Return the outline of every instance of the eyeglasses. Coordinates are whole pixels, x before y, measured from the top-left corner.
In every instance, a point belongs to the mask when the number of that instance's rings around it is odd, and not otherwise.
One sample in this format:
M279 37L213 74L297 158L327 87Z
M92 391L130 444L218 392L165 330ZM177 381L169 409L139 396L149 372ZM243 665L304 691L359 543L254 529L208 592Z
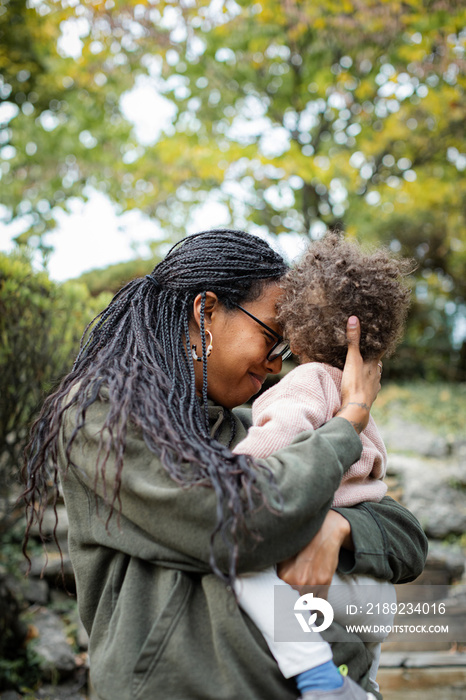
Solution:
M272 361L279 357L280 357L284 360L288 359L292 354L289 344L284 338L244 308L234 302L232 302L234 306L242 311L265 329L273 336L277 339L267 355L267 360Z

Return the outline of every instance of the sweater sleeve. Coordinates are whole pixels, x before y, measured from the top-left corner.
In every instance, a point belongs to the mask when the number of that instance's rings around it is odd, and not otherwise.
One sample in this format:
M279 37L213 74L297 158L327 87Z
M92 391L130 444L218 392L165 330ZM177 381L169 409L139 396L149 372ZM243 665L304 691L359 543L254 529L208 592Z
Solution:
M266 457L289 444L300 432L313 430L321 426L331 417L328 413L325 386L319 373L319 366L313 362L294 370L278 383L259 397L254 403L252 412L253 424L250 428L247 435L232 451L238 454L247 454L257 458Z
M156 456L149 451L141 435L129 429L119 496L121 505L120 517L114 516L109 527L104 526L109 511L105 505L105 495L111 493L115 479L115 469L111 458L107 461L105 482L94 477L99 448L99 432L105 416L105 408L96 403L88 409L85 426L80 430L72 448L73 466L69 468L69 484L63 479L66 500L75 511L73 519L77 528L81 518L100 543L152 560L162 559L169 566L171 558L180 567L185 561L191 570L210 571L211 537L216 525L217 513L217 498L214 490L207 487L182 488L169 477ZM343 474L361 454L361 443L352 426L344 419L335 418L317 431L303 433L290 445L258 463L268 468L258 470L258 488L264 495L269 506L257 509L246 516L246 530L238 537L238 572L262 569L294 554L307 544L320 528ZM228 570L230 549L222 537L214 537L213 549L217 565L224 571ZM268 469L272 473L282 500L277 499L277 489L272 486ZM62 464L66 464L63 443L60 450ZM98 499L99 511L96 516L95 503Z

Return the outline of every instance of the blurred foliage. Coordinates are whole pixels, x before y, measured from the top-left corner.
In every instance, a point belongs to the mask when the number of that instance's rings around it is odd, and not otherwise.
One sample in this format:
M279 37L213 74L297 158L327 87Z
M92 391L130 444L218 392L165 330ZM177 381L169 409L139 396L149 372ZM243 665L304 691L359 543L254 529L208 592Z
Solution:
M22 558L22 536L24 532L24 526L12 528L7 532L2 532L0 527L0 679L0 692L4 690L21 689L25 686L35 686L40 677L40 670L39 659L34 650L27 642L28 631L27 622L22 615L26 605L19 592L16 583L20 576L20 567Z
M66 209L69 198L84 195L85 186L99 183L99 188L104 191L112 184L112 194L116 200L122 183L113 165L121 161L121 147L129 139L130 127L121 116L118 103L121 92L132 85L132 62L103 67L101 56L95 57L87 42L80 63L63 53L59 46L59 39L67 22L75 20L79 24L79 4L73 8L62 7L60 2L28 2L24 0L0 0L0 103L12 119L4 118L0 135L2 146L2 203L5 208L4 219L23 217L26 231L19 241L26 242L33 236L39 236L30 242L48 249L40 236L55 227L54 208Z
M95 269L82 274L76 281L85 284L92 296L97 296L103 292L107 292L113 295L129 281L139 277L143 277L151 272L160 259L153 259L149 260L142 258L138 258L132 260L116 264L110 265L104 268Z
M406 331L402 342L392 357L384 359L384 377L391 380L420 379L434 382L438 380L466 382L466 342L456 346L452 344L456 315L448 312L449 304L441 294L435 291L436 285L433 285L426 297L420 299L415 296L408 318Z
M458 384L436 382L435 384L424 381L414 381L398 383L383 381L381 390L371 411L374 418L380 425L386 424L392 419L405 421L410 424L414 423L422 425L435 433L441 434L449 439L464 438L464 417L466 413L466 383Z
M446 348L438 363L440 371L452 374L452 352L458 363L456 376L466 378L466 348L451 350L455 320L466 315L465 147L464 142L466 8L460 0L293 0L197 0L94 0L85 2L0 0L0 96L11 115L0 132L4 218L23 218L25 231L18 239L45 246L43 234L54 226L54 214L75 196L86 197L90 187L106 192L122 210L139 208L154 218L173 239L185 233L194 208L211 202L224 223L256 232L316 237L326 226L342 228L364 240L385 244L418 261L415 311L409 331L414 340L407 355L406 374L411 361L419 367L414 346ZM121 98L131 102L131 87L160 93L173 107L174 121L153 141L141 142L122 114ZM210 219L205 228L219 223Z
M27 439L28 427L42 399L70 368L79 346L79 341L86 324L109 302L108 294L93 299L84 285L74 282L69 282L59 285L52 282L45 272L35 272L26 251L9 255L0 254L0 394L2 398L0 404L0 499L6 499L17 486L21 452ZM3 516L8 526L9 511ZM2 530L2 516L0 511L0 533Z
M5 691L14 689L23 692L27 693L27 697L36 698L37 696L32 689L39 684L42 675L41 666L42 661L33 648L33 645L29 644L19 648L11 645L11 640L8 634L6 638L7 646L7 651L4 656L0 656L0 690ZM15 652L12 656L10 650Z

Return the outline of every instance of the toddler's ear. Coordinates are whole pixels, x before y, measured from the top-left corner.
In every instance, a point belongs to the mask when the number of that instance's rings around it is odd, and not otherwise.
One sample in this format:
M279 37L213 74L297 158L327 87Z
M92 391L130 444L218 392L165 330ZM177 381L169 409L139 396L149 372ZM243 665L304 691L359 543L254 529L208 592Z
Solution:
M308 358L305 353L301 352L297 347L290 342L290 349L294 356L298 359L299 363L303 364L304 363L310 362L309 356Z

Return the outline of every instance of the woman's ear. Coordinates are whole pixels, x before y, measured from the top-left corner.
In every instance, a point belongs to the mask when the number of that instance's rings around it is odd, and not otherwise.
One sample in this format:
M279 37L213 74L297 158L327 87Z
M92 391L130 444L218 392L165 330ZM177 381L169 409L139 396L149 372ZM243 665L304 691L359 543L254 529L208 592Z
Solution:
M204 316L204 322L206 327L210 326L212 319L212 314L218 306L219 302L217 295L213 292L207 290L206 294ZM200 320L201 312L202 294L198 294L195 298L193 304L193 320L197 327L197 329L200 329Z

